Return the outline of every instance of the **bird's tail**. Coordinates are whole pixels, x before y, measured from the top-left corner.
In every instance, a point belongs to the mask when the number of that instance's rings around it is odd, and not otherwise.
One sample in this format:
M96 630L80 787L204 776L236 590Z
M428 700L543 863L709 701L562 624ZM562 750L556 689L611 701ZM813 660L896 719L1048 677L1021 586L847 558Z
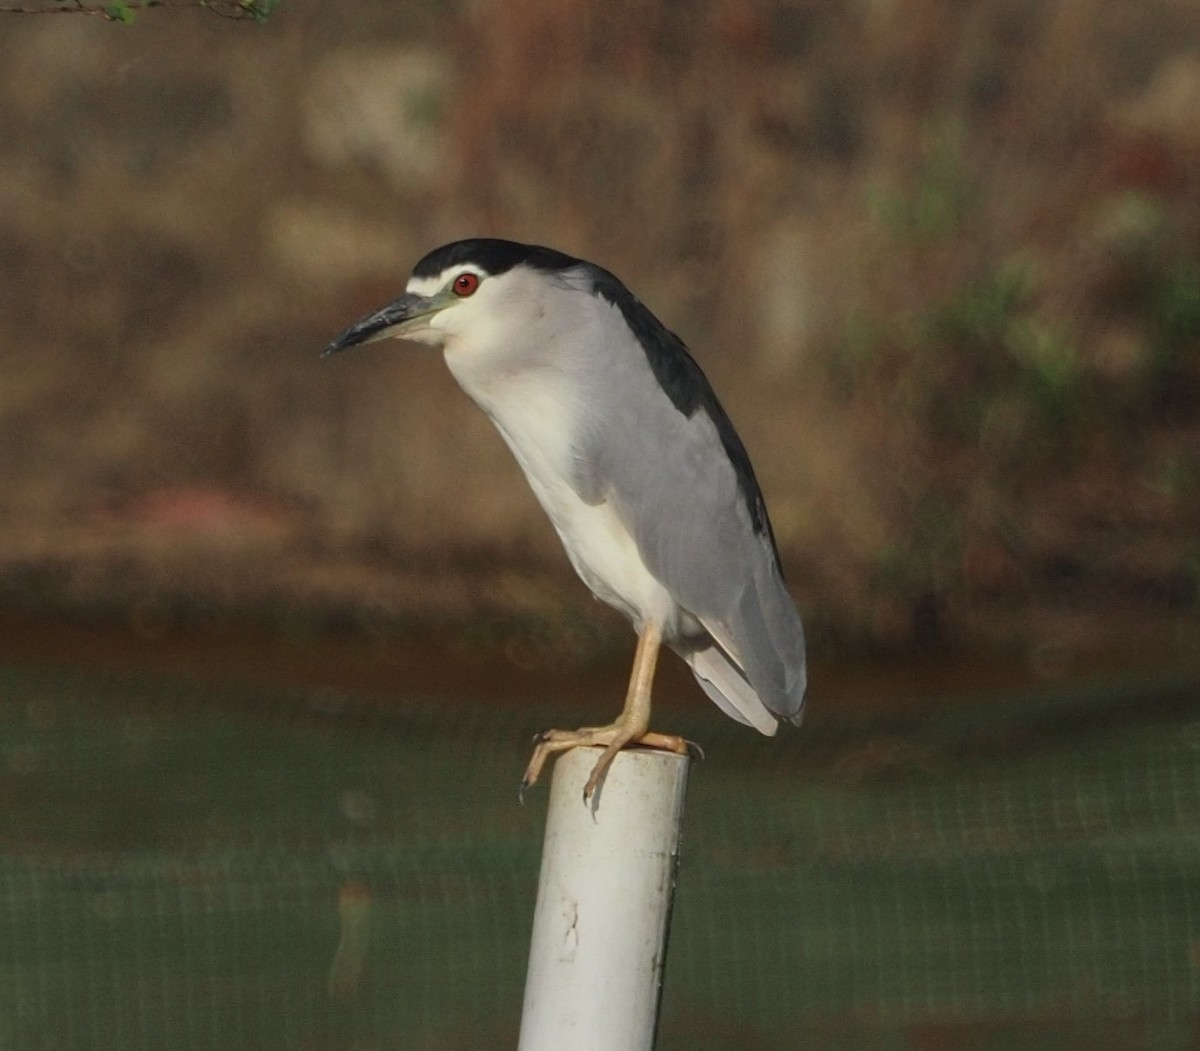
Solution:
M732 609L728 620L718 622L701 617L701 622L715 644L682 654L705 692L728 715L771 736L777 731L777 720L784 719L798 725L802 720L806 678L805 644L802 623L774 562L766 561L756 569L753 586L747 586Z
M732 718L756 729L766 735L775 735L778 725L776 717L767 709L742 672L717 644L681 654L703 690L720 709Z
M743 672L766 708L776 716L797 725L801 722L807 679L804 629L795 604L787 590L774 560L765 560L755 568L754 588L746 588L735 608L729 624L737 646L736 653Z

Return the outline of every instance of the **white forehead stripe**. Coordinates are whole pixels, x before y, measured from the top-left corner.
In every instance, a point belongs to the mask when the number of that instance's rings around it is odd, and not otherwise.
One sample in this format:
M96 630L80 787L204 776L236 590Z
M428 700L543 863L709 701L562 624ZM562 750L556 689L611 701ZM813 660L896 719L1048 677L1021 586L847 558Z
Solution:
M479 267L468 263L448 268L437 275L429 276L411 277L406 286L406 292L425 296L430 296L444 288L459 275L465 272L484 274Z

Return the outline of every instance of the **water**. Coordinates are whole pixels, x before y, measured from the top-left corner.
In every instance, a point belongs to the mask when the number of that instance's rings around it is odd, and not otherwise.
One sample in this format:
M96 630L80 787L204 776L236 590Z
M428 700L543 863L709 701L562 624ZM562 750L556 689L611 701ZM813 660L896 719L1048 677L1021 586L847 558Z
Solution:
M0 1043L3 1048L479 1048L514 1044L546 801L543 788L519 807L515 792L533 731L614 715L624 688L624 653L558 668L545 648L415 640L283 638L228 631L194 635L24 624L0 631ZM1045 678L1045 670L947 661L815 669L812 716L801 730L766 739L720 716L676 661L663 662L656 725L702 742L708 757L693 770L659 1048L908 1047L1190 1047L1200 1020L1200 732L1195 679L1185 670Z

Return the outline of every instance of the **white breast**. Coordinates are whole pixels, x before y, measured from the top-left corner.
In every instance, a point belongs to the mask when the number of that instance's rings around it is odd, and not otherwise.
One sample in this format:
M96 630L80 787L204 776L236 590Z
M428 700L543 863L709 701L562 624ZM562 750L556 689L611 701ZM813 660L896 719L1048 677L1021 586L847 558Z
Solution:
M646 569L634 540L611 503L603 500L593 505L582 500L572 488L574 444L573 437L583 415L569 379L555 369L541 369L504 374L489 370L487 377L479 376L479 361L447 353L446 362L462 387L493 420L524 472L534 494L552 522L577 573L597 597L625 613L639 629L648 618L664 624L671 620L675 606L668 592Z

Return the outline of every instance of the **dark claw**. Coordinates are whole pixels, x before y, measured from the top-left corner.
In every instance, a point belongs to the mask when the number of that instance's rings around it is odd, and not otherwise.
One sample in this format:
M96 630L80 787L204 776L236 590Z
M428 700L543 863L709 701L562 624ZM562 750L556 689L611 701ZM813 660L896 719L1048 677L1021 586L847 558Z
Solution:
M582 794L583 804L593 811L593 817L599 805L600 795L602 791L604 783L604 777L589 794L586 784Z
M518 791L518 799L519 805L525 805L525 793L530 786L527 781L523 778L520 783Z

